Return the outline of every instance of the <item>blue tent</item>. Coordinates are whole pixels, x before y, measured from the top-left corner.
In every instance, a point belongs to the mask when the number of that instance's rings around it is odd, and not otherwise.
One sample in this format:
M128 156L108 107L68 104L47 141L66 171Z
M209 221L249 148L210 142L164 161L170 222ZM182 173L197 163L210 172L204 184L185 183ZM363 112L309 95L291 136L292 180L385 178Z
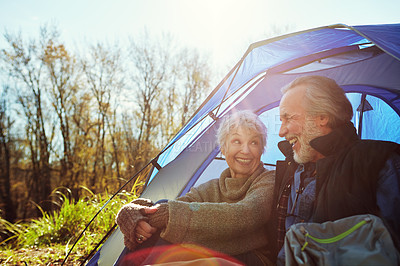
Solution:
M365 139L379 139L400 142L400 24L349 26L338 24L288 34L251 44L242 58L213 91L189 121L151 163L153 167L147 178L147 184L141 196L156 201L160 199L170 199L184 194L192 187L214 178L227 166L216 143L215 133L221 117L235 110L249 109L258 114L265 123L268 129L267 150L261 160L272 169L277 159L284 159L277 148L277 142L281 140L278 135L280 125L278 108L281 95L280 89L297 77L310 74L326 76L334 79L346 91L354 110L353 122L358 129L358 134ZM92 265L112 265L118 258L124 247L122 233L117 228L88 263Z

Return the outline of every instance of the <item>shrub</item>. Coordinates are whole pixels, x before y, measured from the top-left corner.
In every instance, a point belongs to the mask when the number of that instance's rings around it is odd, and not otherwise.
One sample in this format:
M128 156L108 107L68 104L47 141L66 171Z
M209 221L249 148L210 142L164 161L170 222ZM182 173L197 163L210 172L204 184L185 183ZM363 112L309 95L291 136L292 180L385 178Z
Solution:
M42 213L42 217L28 221L28 222L12 224L7 221L0 218L0 229L3 234L7 232L7 238L1 242L1 250L6 250L9 257L9 249L11 248L15 250L28 248L33 249L47 248L51 247L61 249L58 253L63 254L63 258L89 222L101 208L104 208L93 221L84 233L83 237L79 241L74 252L76 257L87 255L93 248L113 226L115 222L115 217L119 209L125 204L138 197L133 193L123 191L117 195L104 207L105 203L109 201L110 197L107 193L96 195L86 188L81 188L87 191L88 196L81 198L76 201L70 197L70 191L65 188L58 188L51 194L55 199L53 202L59 206L59 210L49 213L44 212L37 204ZM0 257L0 262L4 259ZM68 191L66 193L61 191Z

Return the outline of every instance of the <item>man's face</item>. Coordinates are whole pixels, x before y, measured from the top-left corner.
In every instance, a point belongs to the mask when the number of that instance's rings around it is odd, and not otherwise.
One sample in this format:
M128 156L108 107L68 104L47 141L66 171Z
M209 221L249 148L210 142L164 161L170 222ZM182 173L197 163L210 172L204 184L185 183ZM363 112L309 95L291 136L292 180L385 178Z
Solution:
M282 97L280 105L280 118L282 122L279 133L279 137L283 137L291 143L294 154L294 158L297 163L315 162L323 156L312 148L309 143L314 138L324 135L323 131L317 122L317 119L307 116L306 111L302 104L304 100L305 88L303 84L290 90Z

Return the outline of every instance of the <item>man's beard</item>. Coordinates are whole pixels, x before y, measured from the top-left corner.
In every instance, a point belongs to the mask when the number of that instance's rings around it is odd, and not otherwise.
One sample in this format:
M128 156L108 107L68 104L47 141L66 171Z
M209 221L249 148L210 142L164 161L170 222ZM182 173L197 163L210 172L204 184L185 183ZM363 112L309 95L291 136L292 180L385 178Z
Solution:
M305 163L309 162L314 161L317 155L317 151L310 146L310 141L318 137L323 135L321 131L317 126L315 120L306 118L303 131L302 136L298 138L298 141L300 145L300 149L298 153L294 151L294 160L298 163L304 164Z

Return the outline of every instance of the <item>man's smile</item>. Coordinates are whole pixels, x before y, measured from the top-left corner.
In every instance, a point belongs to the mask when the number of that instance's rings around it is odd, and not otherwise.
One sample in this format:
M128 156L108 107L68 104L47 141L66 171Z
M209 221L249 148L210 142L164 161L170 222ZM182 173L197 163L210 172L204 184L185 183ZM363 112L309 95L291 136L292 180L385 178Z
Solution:
M292 146L292 148L295 144L296 142L297 144L298 138L297 137L293 137L295 138L288 139L288 141Z

